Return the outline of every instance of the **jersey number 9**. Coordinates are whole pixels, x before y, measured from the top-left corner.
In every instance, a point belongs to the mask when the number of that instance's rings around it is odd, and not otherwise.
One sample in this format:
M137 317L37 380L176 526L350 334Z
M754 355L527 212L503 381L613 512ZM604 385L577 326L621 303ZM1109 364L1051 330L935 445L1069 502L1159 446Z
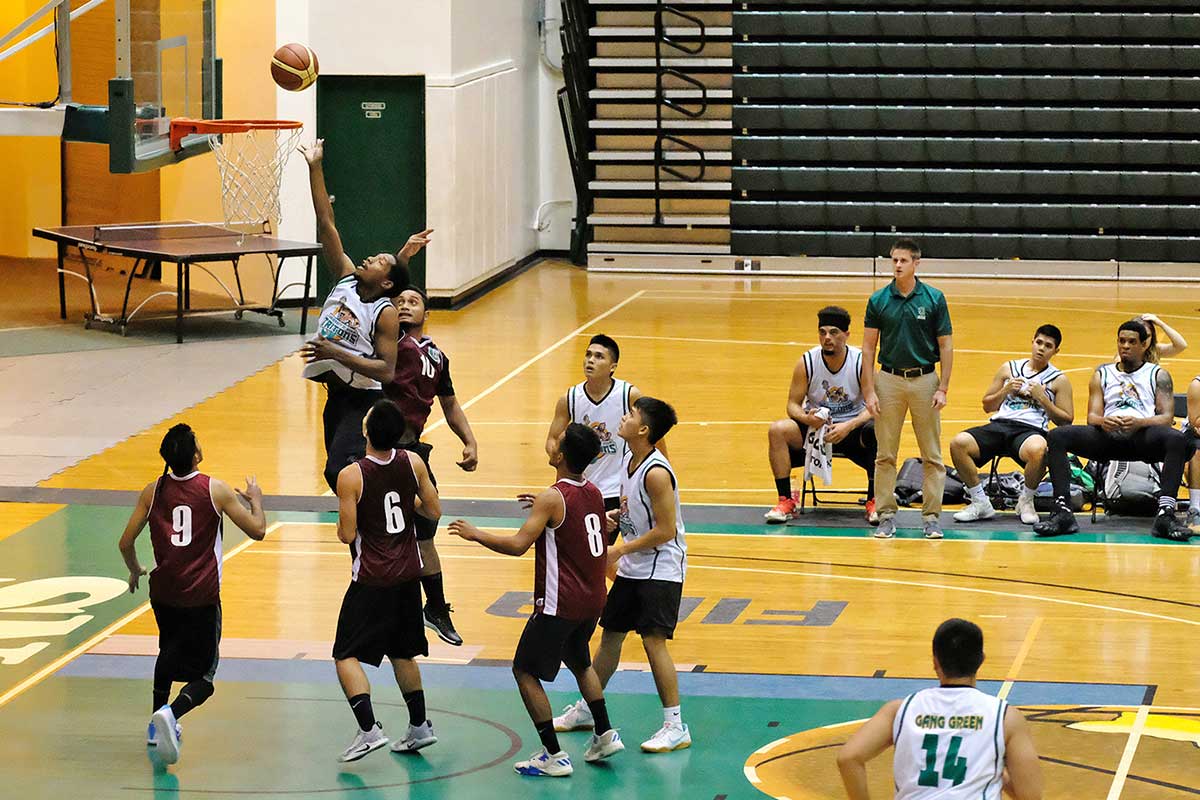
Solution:
M170 540L173 545L180 547L184 547L190 544L192 540L192 509L186 505L173 507L172 514L172 527L175 532Z

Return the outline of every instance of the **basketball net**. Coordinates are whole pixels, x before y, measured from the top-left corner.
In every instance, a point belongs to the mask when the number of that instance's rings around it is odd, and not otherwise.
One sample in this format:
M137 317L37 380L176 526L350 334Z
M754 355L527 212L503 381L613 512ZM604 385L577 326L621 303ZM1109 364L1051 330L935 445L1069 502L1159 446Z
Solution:
M280 191L283 170L292 151L296 148L302 129L298 126L294 128L252 128L242 131L210 134L210 144L217 161L222 184L222 208L226 225L266 225L271 232L278 232L281 219Z

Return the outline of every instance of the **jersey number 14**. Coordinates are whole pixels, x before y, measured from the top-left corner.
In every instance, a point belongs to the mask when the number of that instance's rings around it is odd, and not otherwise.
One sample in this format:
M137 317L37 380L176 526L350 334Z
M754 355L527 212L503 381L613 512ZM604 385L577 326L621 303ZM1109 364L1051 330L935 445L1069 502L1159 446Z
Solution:
M926 758L925 769L921 770L918 777L918 785L925 787L938 787L941 779L951 781L953 786L958 786L965 780L967 772L967 758L958 756L962 740L962 736L953 736L950 740L940 776L937 767L937 759L940 737L935 734L926 734L922 741L922 748L925 752Z

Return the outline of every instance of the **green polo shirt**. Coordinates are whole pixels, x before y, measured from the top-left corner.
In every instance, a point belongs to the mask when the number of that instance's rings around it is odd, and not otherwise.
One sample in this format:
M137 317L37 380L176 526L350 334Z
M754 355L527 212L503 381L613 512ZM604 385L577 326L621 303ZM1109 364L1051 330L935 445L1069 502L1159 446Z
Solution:
M946 299L941 291L917 279L914 290L907 296L901 295L894 281L872 294L868 301L863 323L865 327L879 330L878 361L881 365L894 369L905 369L935 364L941 359L937 339L952 334L952 327Z

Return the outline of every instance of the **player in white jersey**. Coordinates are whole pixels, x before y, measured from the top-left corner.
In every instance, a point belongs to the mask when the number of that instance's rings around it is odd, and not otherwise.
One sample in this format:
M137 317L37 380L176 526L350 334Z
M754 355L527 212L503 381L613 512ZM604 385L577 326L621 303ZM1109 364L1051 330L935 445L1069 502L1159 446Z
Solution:
M1172 378L1165 369L1148 361L1149 335L1141 320L1129 320L1118 328L1119 364L1103 364L1095 370L1090 381L1087 424L1062 426L1051 431L1048 437L1048 463L1055 496L1055 507L1047 520L1036 524L1033 529L1038 536L1057 536L1077 533L1078 527L1069 504L1070 480L1068 453L1099 461L1120 460L1162 464L1158 512L1152 526L1152 535L1185 543L1191 534L1188 528L1176 518L1176 497L1181 480L1184 464L1191 455L1191 445L1183 433L1174 428L1174 399Z
M681 715L677 671L667 647L678 621L683 582L686 572L686 543L676 477L666 457L654 446L678 422L674 410L664 401L642 396L622 419L618 431L629 447L622 475L620 512L610 512L609 519L617 524L622 538L608 550L609 562L617 569L600 621L603 633L593 661L597 675L605 686L618 667L624 641L629 631L636 631L641 637L663 708L664 725L640 746L643 751L661 753L690 747L691 734ZM582 699L553 720L557 732L594 728L593 716Z
M774 421L768 430L769 456L778 503L764 515L767 523L783 523L795 517L798 504L791 489L791 470L805 465L805 441L810 429L826 426L825 441L833 446L833 453L847 458L865 471L867 478L867 502L865 511L869 523L876 523L874 492L874 473L877 448L874 423L863 399L860 384L862 369L861 349L846 344L851 320L848 310L835 306L829 306L818 311L818 346L807 351L794 368L787 404L788 418ZM825 408L827 415L819 414Z
M1056 425L1070 425L1074 417L1072 390L1068 377L1050 362L1061 347L1062 335L1058 327L1046 323L1035 331L1030 358L1010 360L1000 367L982 399L983 410L993 414L988 424L971 428L958 434L950 443L951 457L967 492L968 505L953 516L956 522L970 522L994 517L996 513L980 482L978 468L996 456L1008 456L1023 466L1025 482L1015 508L1021 522L1031 525L1038 521L1034 500L1037 488L1045 472L1044 459L1047 447L1046 437L1051 421Z
M1003 700L976 689L976 674L984 659L982 631L973 622L951 618L941 624L933 637L933 665L940 684L886 704L845 742L836 759L849 800L869 800L866 763L894 744L893 771L895 800L1000 800L1002 791L1019 800L1041 800L1044 780L1029 728L1021 713Z
M301 349L306 363L305 377L327 383L328 394L323 413L324 436L327 458L323 474L331 490L336 491L337 477L342 468L364 457L366 444L362 431L362 422L372 405L382 397L381 382L390 382L395 374L400 330L398 312L391 302L410 282L407 262L429 242L430 230L415 234L398 253L380 253L363 260L357 268L345 252L335 225L333 209L323 175L323 139L299 148L309 165L310 187L324 261L336 281L321 311L317 336Z
M641 394L637 387L614 376L621 354L617 342L602 333L591 337L585 353L584 368L585 380L567 390L557 403L546 441L547 454L557 452L559 438L570 423L584 424L595 430L601 441L601 453L585 472L585 477L599 488L604 498L606 511L616 510L620 506L621 465L628 448L617 432L621 420Z

